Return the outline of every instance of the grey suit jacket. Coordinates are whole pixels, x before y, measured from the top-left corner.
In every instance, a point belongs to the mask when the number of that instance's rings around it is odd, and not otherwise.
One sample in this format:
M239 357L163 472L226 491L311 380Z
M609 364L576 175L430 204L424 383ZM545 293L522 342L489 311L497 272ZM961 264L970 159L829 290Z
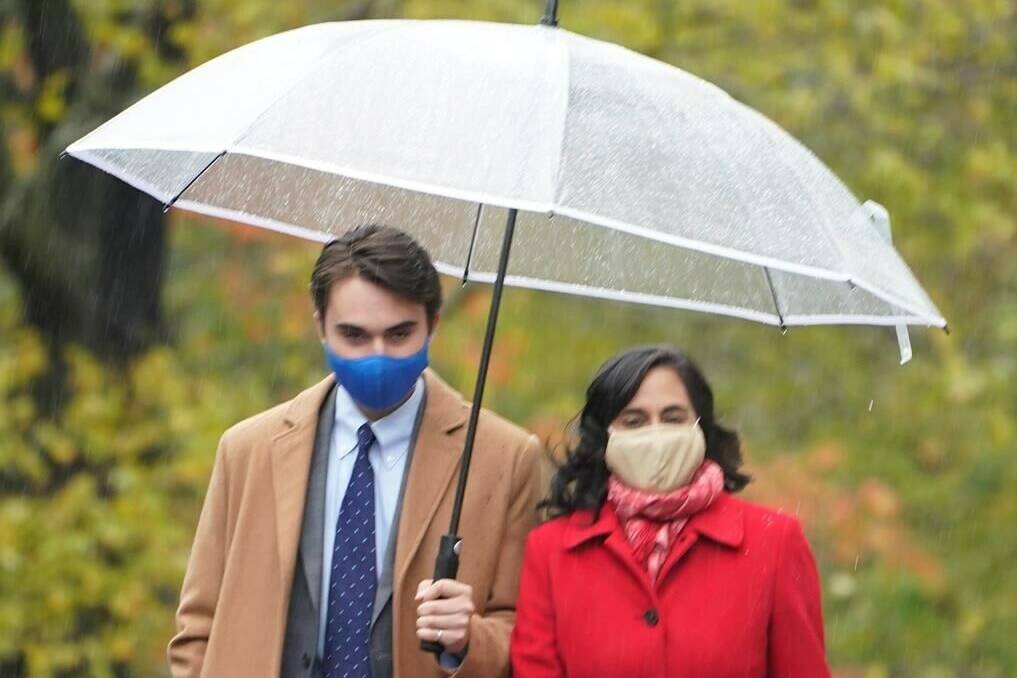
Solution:
M283 678L319 678L322 674L317 649L319 628L322 567L325 488L328 460L335 417L336 388L332 388L319 413L301 530L300 546L292 584L280 673ZM372 678L393 678L391 601L393 590L393 575L396 539L402 506L402 492L397 504L377 588L373 611L371 634ZM427 396L425 392L407 455L402 486L406 486L406 475L409 471Z

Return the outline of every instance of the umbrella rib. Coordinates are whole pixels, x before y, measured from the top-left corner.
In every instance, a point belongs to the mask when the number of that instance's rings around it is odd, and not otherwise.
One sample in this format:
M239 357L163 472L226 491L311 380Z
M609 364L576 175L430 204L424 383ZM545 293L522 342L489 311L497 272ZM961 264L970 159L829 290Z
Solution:
M553 175L553 183L551 187L551 203L553 212L557 206L562 172L562 160L566 138L566 133L571 95L571 85L572 77L571 70L572 62L570 50L565 46L556 32L555 42L560 52L559 56L562 60L564 65L563 71L565 80L562 94L561 123L558 129L557 146L557 152L552 169Z
M484 203L478 201L478 205L474 221L472 234L465 264L461 284L465 287L468 281L470 271L475 251Z
M813 208L819 217L817 222L833 251L840 259L842 271L848 278L847 282L853 285L851 278L855 273L853 267L849 265L849 259L838 239L833 227L820 209L814 197L808 189L808 183L801 173L798 167L787 161L784 155L776 152L776 145L774 137L774 129L788 136L792 142L801 147L808 156L825 167L816 154L806 145L792 136L785 130L761 113L743 104L739 110L750 118L754 115L764 121L759 127L762 136L773 155L786 169L790 175L797 181L801 189L800 194ZM834 181L840 184L846 192L854 197L849 188L831 171Z
M782 311L781 311L776 291L774 286L769 268L763 265L763 270L772 298L779 321L779 326L783 332L787 329Z
M183 194L207 171L219 160L227 154L227 150L223 150L210 161L182 188L163 206L163 213L168 212Z

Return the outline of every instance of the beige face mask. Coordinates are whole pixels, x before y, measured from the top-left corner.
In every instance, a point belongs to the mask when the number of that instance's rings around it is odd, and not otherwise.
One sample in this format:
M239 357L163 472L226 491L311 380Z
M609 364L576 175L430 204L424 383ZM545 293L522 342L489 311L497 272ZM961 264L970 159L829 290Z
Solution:
M611 433L605 453L605 460L609 469L628 485L638 489L662 493L670 492L688 484L705 457L706 444L704 435L697 422L690 424L657 424L629 430L621 430Z

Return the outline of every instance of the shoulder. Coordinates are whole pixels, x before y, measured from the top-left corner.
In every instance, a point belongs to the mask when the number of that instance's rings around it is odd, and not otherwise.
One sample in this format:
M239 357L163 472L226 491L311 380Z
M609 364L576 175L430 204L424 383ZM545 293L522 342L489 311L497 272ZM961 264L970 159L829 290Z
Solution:
M566 536L573 521L577 519L577 514L573 513L553 518L544 522L532 530L527 538L527 551L549 552L549 551L563 548Z
M333 380L329 377L299 393L295 397L249 417L228 428L221 437L220 446L221 453L226 454L231 460L249 456L252 452L264 448L279 434L301 426L316 426L319 409L333 384Z
M511 488L510 492L514 495L520 492L532 494L532 503L536 505L549 484L550 476L549 462L537 437L519 426L492 412L481 409L472 464L476 470L485 469L484 474L492 478L499 478ZM465 425L459 434L465 443Z
M523 455L528 454L538 447L536 437L523 428L490 410L481 407L478 423L477 434L478 448L512 449ZM432 370L428 370L425 374L428 401L427 410L437 419L457 422L461 435L465 435L471 408L471 403L463 398L461 394L445 382Z
M773 524L784 526L798 521L797 517L783 509L771 507L724 492L725 500L738 507L744 517L747 526L763 528Z
M241 447L256 440L263 440L267 434L273 436L281 430L286 419L285 414L293 401L291 400L279 404L236 423L224 432L222 438L223 444L229 448Z
M520 426L487 409L482 408L477 432L491 441L516 450L521 454L528 454L532 452L537 440L536 436Z
M757 547L778 555L789 549L809 549L800 519L794 514L781 509L769 507L728 494L725 500L739 509L743 517L745 538L748 545Z

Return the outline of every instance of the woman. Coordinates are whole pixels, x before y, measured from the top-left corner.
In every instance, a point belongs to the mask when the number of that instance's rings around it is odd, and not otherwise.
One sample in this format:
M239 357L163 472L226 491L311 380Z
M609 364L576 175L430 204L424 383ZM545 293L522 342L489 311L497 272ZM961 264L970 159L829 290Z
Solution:
M554 477L545 505L556 517L535 530L528 539L512 640L512 665L515 678L759 677L764 676L816 678L830 675L825 658L819 583L814 560L797 519L732 497L750 480L738 470L741 462L738 436L716 422L711 389L696 364L682 352L664 346L629 350L606 362L590 385L578 425L578 441Z

